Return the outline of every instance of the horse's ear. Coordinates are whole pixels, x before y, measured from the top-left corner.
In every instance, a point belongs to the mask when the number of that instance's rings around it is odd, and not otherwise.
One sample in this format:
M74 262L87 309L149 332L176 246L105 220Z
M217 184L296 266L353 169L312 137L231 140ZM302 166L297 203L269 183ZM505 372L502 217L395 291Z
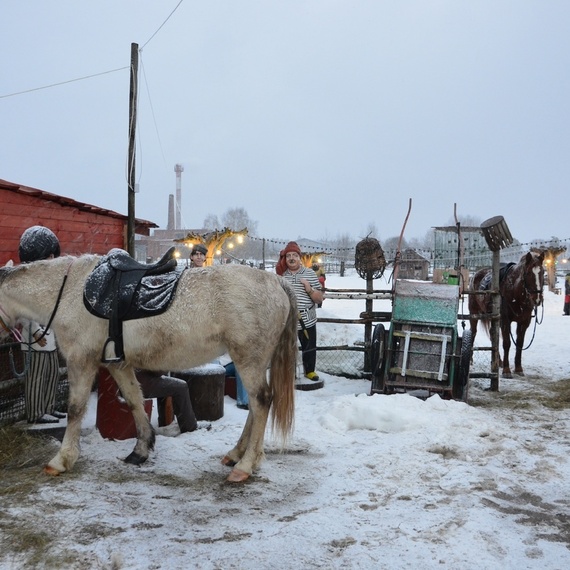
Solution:
M5 267L13 267L14 265L14 263L12 259L11 259L6 262Z

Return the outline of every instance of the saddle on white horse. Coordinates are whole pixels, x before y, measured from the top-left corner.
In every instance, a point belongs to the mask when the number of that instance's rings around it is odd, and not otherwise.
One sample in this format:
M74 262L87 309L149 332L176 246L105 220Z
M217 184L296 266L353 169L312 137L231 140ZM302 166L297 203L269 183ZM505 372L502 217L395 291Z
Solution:
M148 317L165 312L171 304L181 273L177 268L177 262L174 256L175 247L171 247L157 263L148 265L137 262L126 251L116 248L104 256L86 279L83 294L84 304L88 311L97 317L109 320L109 336L104 345L101 361L105 363L124 361L122 329L123 321ZM114 358L109 358L105 355L110 342L114 343Z

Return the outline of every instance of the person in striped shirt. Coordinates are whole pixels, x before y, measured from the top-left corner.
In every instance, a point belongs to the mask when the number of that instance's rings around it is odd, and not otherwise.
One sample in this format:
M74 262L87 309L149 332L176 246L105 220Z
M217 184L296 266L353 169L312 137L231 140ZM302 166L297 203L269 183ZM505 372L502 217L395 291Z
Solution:
M292 241L280 252L280 258L275 271L292 285L296 295L299 313L298 335L302 351L302 357L305 377L313 381L318 381L320 376L315 372L316 362L317 331L316 327L317 321L316 306L323 302L323 295L318 277L311 268L303 266L300 247L296 242Z

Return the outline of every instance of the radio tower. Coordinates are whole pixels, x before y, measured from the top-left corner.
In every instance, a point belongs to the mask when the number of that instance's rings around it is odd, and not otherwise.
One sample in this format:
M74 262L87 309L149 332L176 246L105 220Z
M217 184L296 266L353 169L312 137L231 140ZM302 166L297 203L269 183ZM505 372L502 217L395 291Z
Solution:
M183 166L177 163L174 168L176 175L176 190L175 213L175 229L181 229L181 174L184 170Z

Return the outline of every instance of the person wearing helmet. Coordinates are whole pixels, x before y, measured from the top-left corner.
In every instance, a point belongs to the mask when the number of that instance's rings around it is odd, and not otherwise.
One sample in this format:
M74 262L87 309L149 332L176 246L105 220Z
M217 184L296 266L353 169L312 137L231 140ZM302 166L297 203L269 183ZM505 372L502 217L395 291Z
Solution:
M21 320L19 324L24 340L21 344L25 362L29 364L26 373L24 388L25 398L25 408L28 423L34 424L56 423L66 415L55 410L57 387L60 378L59 369L59 360L54 332L37 322ZM58 238L50 229L43 226L32 226L24 231L20 239L19 248L20 263L27 263L54 258L60 256L60 246Z

